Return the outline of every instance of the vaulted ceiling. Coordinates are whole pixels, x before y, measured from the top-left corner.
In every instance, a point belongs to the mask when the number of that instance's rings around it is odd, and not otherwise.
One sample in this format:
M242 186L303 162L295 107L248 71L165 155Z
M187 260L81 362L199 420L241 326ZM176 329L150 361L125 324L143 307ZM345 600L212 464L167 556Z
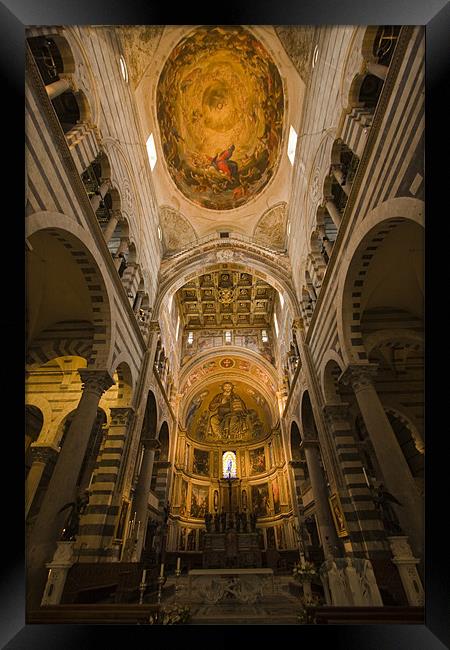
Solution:
M124 27L121 33L144 137L154 136L157 161L151 173L159 209L169 218L169 225L160 220L164 238L169 250L180 250L180 239L189 242L224 230L257 238L260 220L270 214L281 213L279 206L287 206L290 198L292 167L286 152L290 126L299 129L306 88L305 81L273 26L175 26L160 27ZM301 41L305 66L311 54L312 34L300 30L296 41L289 42L290 49L297 49ZM183 235L171 231L172 215L177 215L177 224L182 224ZM277 232L276 246L282 247L284 221Z
M278 70L266 49L249 31L239 26L219 27L206 26L196 30L181 41L174 49L167 60L159 79L157 91L157 113L165 159L170 176L185 197L197 204L210 209L227 210L241 206L265 187L272 176L279 158L283 127L284 97L282 82Z

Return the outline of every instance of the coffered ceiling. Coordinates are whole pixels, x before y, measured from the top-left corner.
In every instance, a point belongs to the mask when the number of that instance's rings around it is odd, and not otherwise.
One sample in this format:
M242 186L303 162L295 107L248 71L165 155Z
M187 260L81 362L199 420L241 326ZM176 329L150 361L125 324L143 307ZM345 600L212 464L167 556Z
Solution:
M270 285L250 274L224 269L196 277L184 286L177 292L176 297L183 323L188 329L220 328L220 329L246 326L259 327L269 327L271 322L275 295L275 291Z

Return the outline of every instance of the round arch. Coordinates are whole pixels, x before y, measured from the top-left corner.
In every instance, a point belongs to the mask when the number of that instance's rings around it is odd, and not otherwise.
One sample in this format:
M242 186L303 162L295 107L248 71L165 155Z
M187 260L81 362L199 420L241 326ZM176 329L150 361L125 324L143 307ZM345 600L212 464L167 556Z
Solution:
M385 202L373 209L364 219L356 229L351 241L343 256L340 279L336 299L336 304L341 305L341 311L337 313L337 325L340 347L345 365L368 358L365 348L360 344L360 311L358 307L353 308L354 298L351 293L357 293L356 299L362 294L364 282L363 278L369 267L363 267L363 255L375 236L377 240L377 246L381 246L381 240L391 231L404 222L415 223L423 228L424 204L421 200L409 198L396 198ZM358 298L356 305L360 302Z
M269 255L264 256L256 247L250 248L238 240L234 240L231 249L229 240L226 246L216 241L206 243L187 253L180 255L170 266L167 264L162 266L162 282L154 305L154 318L158 319L164 304L169 295L173 295L194 276L203 274L221 269L221 265L226 261L228 269L250 273L270 284L280 293L285 296L286 304L294 319L300 316L296 294L288 275L288 266L281 260ZM241 262L245 253L246 263ZM223 245L224 251L220 250Z
M325 354L323 358L319 373L322 390L326 403L331 403L339 400L335 388L335 382L334 378L331 374L333 364L338 367L340 372L342 373L344 369L344 363L340 355L334 350L328 350Z
M92 241L88 233L72 219L63 214L52 212L39 212L28 216L26 223L26 233L29 241L38 234L51 237L57 246L66 250L74 265L84 277L84 285L89 296L92 310L92 325L93 329L92 346L89 362L90 367L104 368L109 366L113 350L112 319L110 306L111 300L107 270L101 257L94 258L91 252L92 246ZM97 332L102 334L101 338L94 336ZM72 349L68 354L74 354ZM54 355L61 356L60 352Z

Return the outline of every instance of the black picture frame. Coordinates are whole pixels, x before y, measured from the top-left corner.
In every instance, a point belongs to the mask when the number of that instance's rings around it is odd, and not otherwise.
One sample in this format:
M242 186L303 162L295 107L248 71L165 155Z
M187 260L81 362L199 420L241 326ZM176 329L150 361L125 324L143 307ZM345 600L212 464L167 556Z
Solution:
M23 493L17 485L23 463L23 442L18 433L17 414L23 412L23 377L24 327L23 296L16 284L25 266L17 252L23 250L22 220L24 185L23 117L24 113L24 27L33 24L160 24L182 24L405 24L426 26L426 284L427 306L426 423L427 439L426 478L426 625L358 626L305 626L288 630L289 642L302 644L331 642L333 648L362 648L366 650L427 650L450 647L450 587L446 527L446 501L438 497L447 493L445 461L446 423L444 408L449 398L444 394L446 383L437 381L438 372L445 359L441 346L447 339L445 312L446 296L435 286L443 276L439 264L447 258L448 238L445 220L448 209L443 204L448 182L443 176L449 165L438 161L439 150L446 152L444 140L448 127L448 47L450 28L450 5L443 0L396 2L392 0L343 0L336 2L326 0L279 2L267 0L257 3L229 2L223 5L185 4L174 9L173 4L143 0L94 0L73 2L22 0L4 0L0 7L0 43L4 97L2 102L4 135L12 134L12 143L2 152L7 162L3 190L13 202L10 211L3 213L4 221L8 218L3 251L5 308L1 324L8 371L3 377L4 412L12 414L16 425L4 427L4 438L7 442L5 464L17 470L4 486L6 509L3 520L4 538L9 544L3 554L0 594L0 640L2 647L14 649L61 648L65 650L106 646L105 634L112 631L113 645L129 641L129 630L123 626L95 626L73 625L25 625L25 590ZM199 628L195 626L159 629L134 626L133 643L142 643L141 634L183 635L185 643L197 643ZM222 641L214 627L201 629L201 636L209 636L216 645ZM267 642L269 634L275 638L286 631L266 626L261 629ZM259 628L251 627L252 640L259 636Z

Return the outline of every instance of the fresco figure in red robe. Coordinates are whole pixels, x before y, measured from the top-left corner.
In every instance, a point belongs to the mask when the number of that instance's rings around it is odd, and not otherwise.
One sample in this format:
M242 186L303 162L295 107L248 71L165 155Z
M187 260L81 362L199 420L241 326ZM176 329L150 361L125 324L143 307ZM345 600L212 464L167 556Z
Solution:
M231 160L231 156L232 156L235 149L235 145L233 143L229 148L213 157L210 164L218 171L223 174L227 177L229 181L233 182L234 181L239 182L239 177L238 166L236 162Z

